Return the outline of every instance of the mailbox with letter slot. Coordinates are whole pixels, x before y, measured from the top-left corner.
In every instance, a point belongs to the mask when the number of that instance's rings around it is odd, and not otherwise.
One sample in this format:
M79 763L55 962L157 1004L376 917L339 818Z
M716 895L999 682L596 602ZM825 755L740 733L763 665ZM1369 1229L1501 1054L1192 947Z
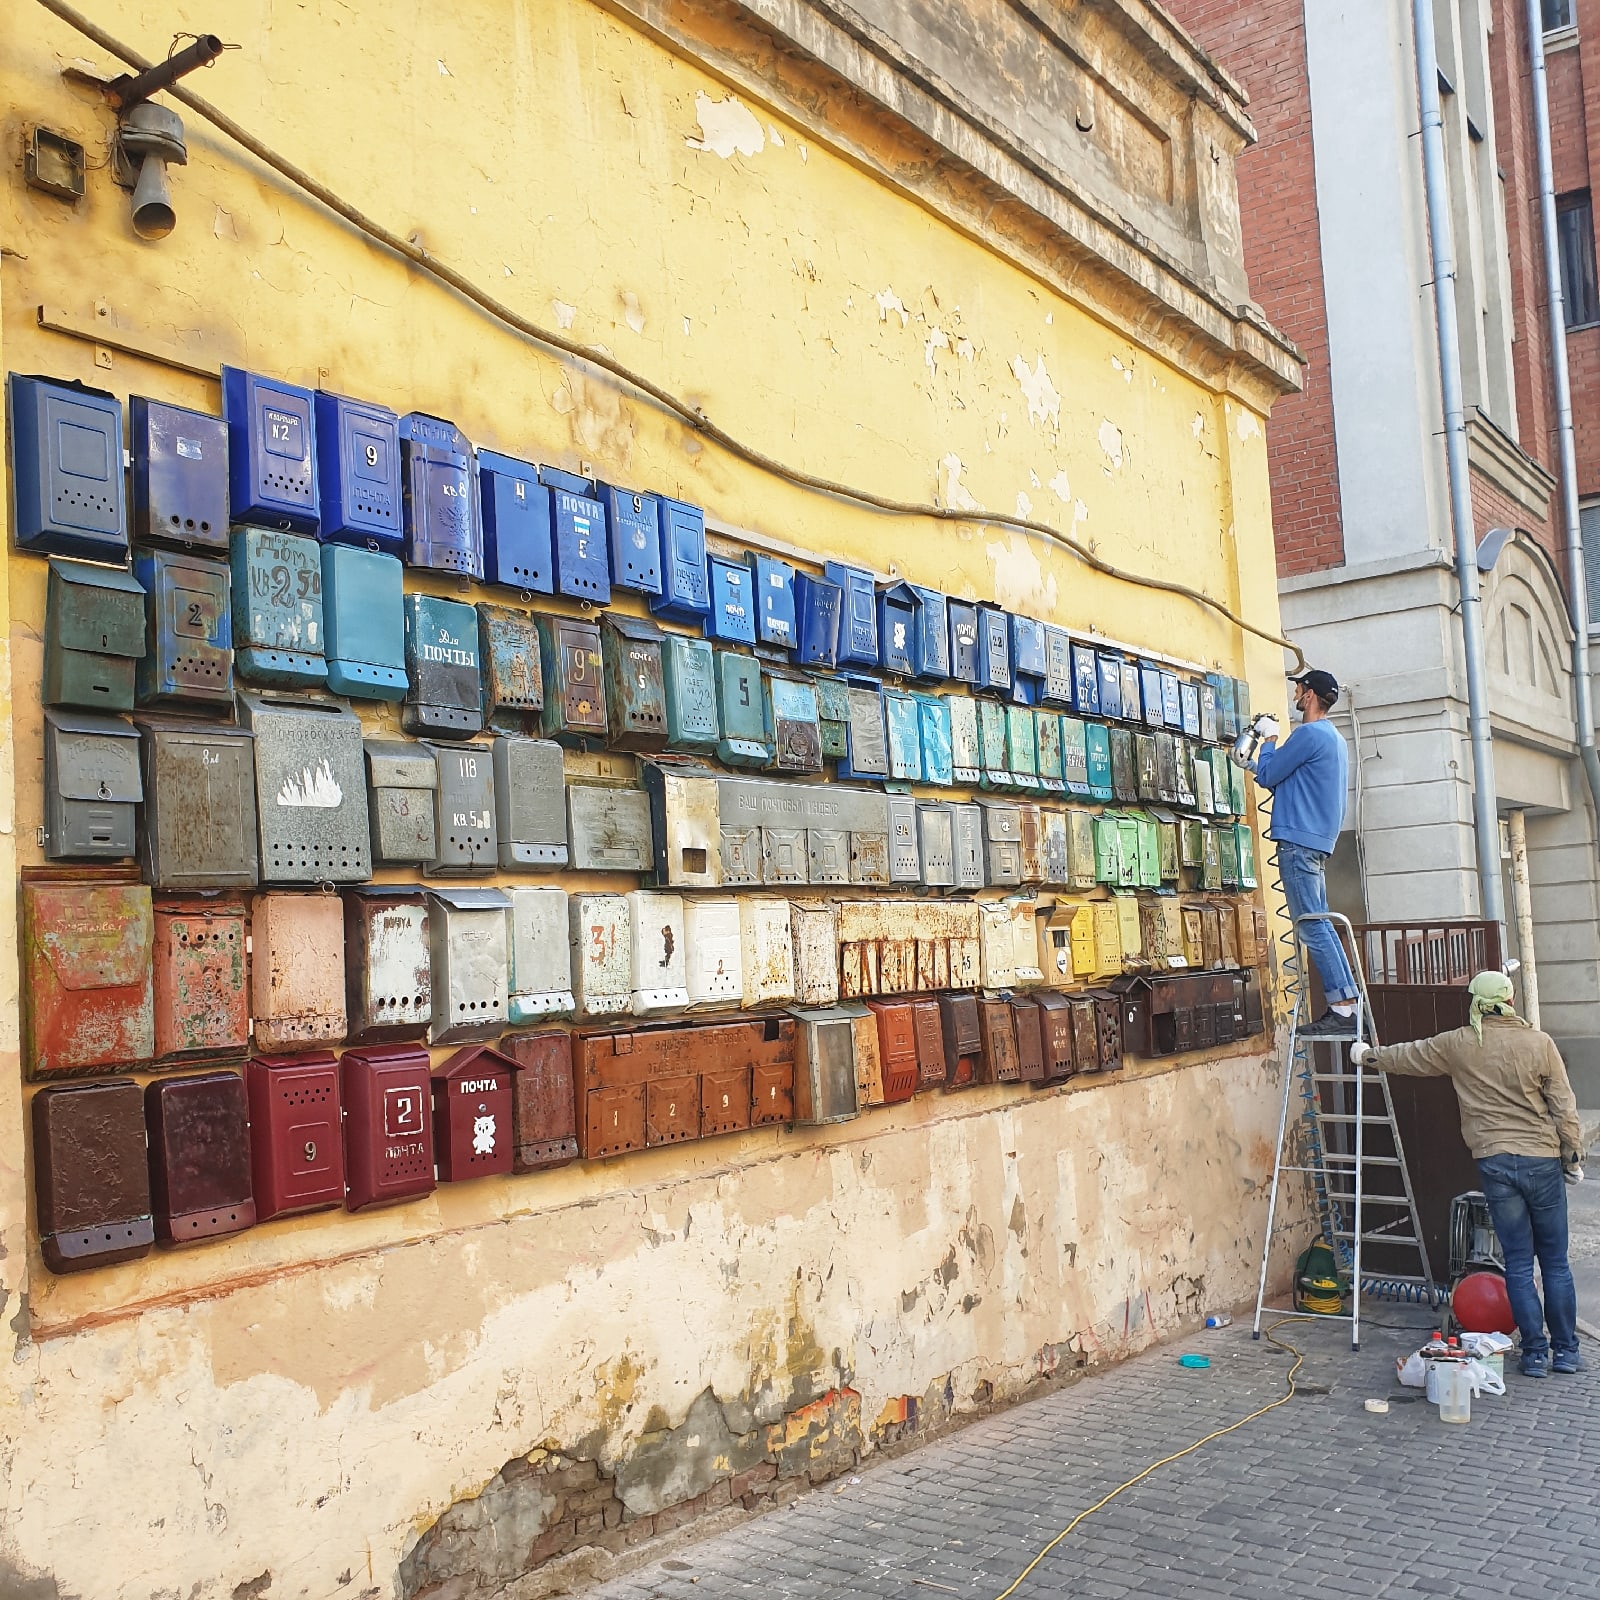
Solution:
M683 1009L688 1002L683 898L679 895L634 890L628 896L632 944L632 985L629 1009L638 1016L665 1010Z
M1097 659L1100 707L1100 714L1111 719L1122 719L1128 715L1123 703L1121 670L1123 662L1120 656L1099 652Z
M1213 744L1219 739L1218 701L1216 687L1209 677L1196 686L1199 699L1199 718L1200 730L1198 736L1204 743Z
M910 796L892 795L888 799L889 829L889 876L892 883L911 884L920 882L922 878L916 803Z
M692 750L716 745L719 737L714 651L707 641L672 633L664 638L664 670L668 744Z
M258 881L256 790L252 738L247 730L139 720L144 809L139 839L140 863L145 881L158 888L250 887Z
M772 763L773 752L766 740L766 711L764 702L761 664L752 657L719 649L715 662L719 719L721 735L717 748L719 759L729 766L766 767Z
M499 866L511 870L531 866L566 866L568 859L568 845L563 754L560 746L550 741L502 735L494 740L492 751L493 788ZM451 772L453 749L440 746L437 753L440 775ZM448 787L441 775L441 803L448 797Z
M510 901L510 968L508 1018L512 1024L522 1024L553 1015L569 1014L574 1010L569 933L569 898L566 890L550 887L515 886L507 890Z
M384 864L418 864L432 861L437 853L436 801L437 766L432 745L391 740L363 741L368 783L368 810L373 861Z
M1010 615L999 607L981 603L977 606L978 642L978 689L983 692L1009 697L1012 689L1010 630Z
M1062 775L1066 793L1081 798L1088 797L1090 793L1088 758L1088 725L1078 718L1063 715L1060 719L1062 754ZM1106 748L1109 761L1109 741Z
M711 1038L721 1029L697 1029L674 1024L613 1033L577 1032L574 1036L574 1075L579 1106L578 1133L582 1155L591 1160L632 1150L695 1139L701 1135L702 1069L709 1065L713 1069L724 1052L711 1047ZM749 1125L747 1088L741 1126Z
M876 596L874 580L870 571L839 562L829 561L823 565L823 577L842 591L841 622L836 661L839 666L851 665L878 666L879 660Z
M883 691L882 700L887 741L888 777L896 781L920 782L924 778L921 744L921 723L917 697L902 690L887 688Z
M578 1159L575 1113L575 1093L571 1037L564 1029L524 1034L508 1034L501 1042L501 1050L515 1065L513 1084L514 1141L513 1171L520 1174L552 1169Z
M610 562L610 584L614 588L650 595L660 595L662 586L658 496L602 484L597 487L605 523Z
M411 411L399 420L406 563L413 567L445 571L481 581L484 575L482 533L477 468L472 445L455 423L423 413Z
M856 1008L831 1006L823 1009L794 1009L791 1013L797 1024L794 1076L794 1120L801 1124L825 1124L851 1119L858 1113L858 1085L856 1055Z
M1072 1075L1075 1069L1072 1047L1071 1005L1065 996L1049 990L1041 990L1029 997L1039 1011L1041 1030L1042 1070L1041 1081L1048 1083L1063 1081Z
M679 765L645 763L643 773L645 789L650 802L655 882L660 886L706 888L721 885L721 831L719 781L708 769L691 764Z
M1132 724L1142 721L1141 677L1138 662L1124 658L1119 658L1120 683L1119 696L1122 718Z
M1022 881L1027 884L1038 884L1044 880L1045 875L1043 814L1040 805L1030 802L1023 802L1018 804L1020 857L1020 869Z
M1059 625L1046 623L1044 627L1045 675L1039 698L1044 705L1070 710L1074 703L1073 667L1070 635Z
M862 885L886 886L891 882L889 853L890 847L887 833L857 831L848 834L848 878L851 883ZM812 877L812 882L831 882L836 880L830 876ZM822 835L826 830L811 830L811 835Z
M1180 683L1176 673L1162 668L1159 675L1161 694L1162 723L1169 729L1182 730L1182 716Z
M552 492L553 528L552 544L556 593L596 605L606 605L610 598L610 568L603 506L595 496L592 481L548 467L540 467L539 478Z
M133 856L135 848L135 807L142 797L137 729L120 719L58 710L44 711L44 852L46 859L121 859Z
M751 593L751 574L745 562L712 554L708 559L711 607L706 623L706 635L721 642L754 645L756 640L755 619Z
M1070 885L1072 877L1070 864L1069 827L1067 812L1055 807L1045 806L1041 808L1043 868L1043 883L1061 888Z
M1041 709L1034 712L1037 771L1040 786L1050 794L1059 794L1065 791L1062 743L1062 718L1054 712Z
M981 801L984 821L984 860L986 885L1002 887L1015 886L1021 884L1021 824L1018 806L1007 802Z
M1003 902L983 902L979 908L979 940L980 980L985 990L1009 989L1015 980L1015 952L1010 907Z
M153 909L153 985L155 1054L158 1059L227 1059L244 1055L250 1044L250 1020L246 970L247 920L244 899L233 893L215 893L156 899Z
M486 1045L470 1045L458 1051L434 1071L432 1078L435 1149L438 1180L443 1184L486 1176L508 1174L513 1170L515 1138L514 1095L515 1061Z
M136 554L133 574L146 592L147 648L135 666L136 698L141 705L188 702L203 706L232 707L233 663L229 569L223 561L171 551L149 550Z
M632 991L631 976L632 933L629 900L623 895L574 893L569 901L571 965L576 1014L581 1018L613 1015L628 1011Z
M146 652L146 598L142 585L131 573L64 559L51 559L47 584L42 704L74 706L104 712L133 709L137 664Z
M1084 724L1086 760L1090 798L1104 803L1114 799L1113 780L1111 730L1101 723L1090 722Z
M761 883L764 877L763 866L762 830L758 827L731 828L724 825L721 837L722 883L727 887L749 886Z
M1013 704L1005 707L1005 766L1015 787L1037 790L1039 785L1035 714L1028 706Z
M509 928L510 899L501 890L490 888L429 888L429 935L433 984L429 1043L436 1045L489 1038L505 1028L508 1006Z
M566 787L570 838L571 864L574 869L644 873L653 870L654 856L649 799L641 789L614 784L586 783L575 780Z
M541 615L537 617L545 684L541 731L544 735L572 742L605 737L608 725L604 689L599 625L565 616Z
M806 1006L831 1006L837 1001L839 993L839 950L837 906L792 903L791 908L791 927L793 938L795 989L796 1000Z
M688 1000L691 1005L734 1005L740 1001L743 985L739 908L736 901L689 900L684 907L683 926Z
M229 498L232 521L315 535L321 522L315 401L312 391L225 364L221 369L223 413L229 429Z
M954 807L946 803L925 803L918 806L922 881L928 887L954 888L955 884L954 835Z
M346 1000L348 1039L359 1044L421 1039L432 1015L432 981L428 910L421 885L358 886L345 892Z
M257 1056L244 1068L249 1104L252 1183L258 1221L339 1206L345 1197L339 1062L331 1052L313 1052L297 1056Z
M850 835L845 829L812 827L806 830L808 867L806 880L813 885L834 885L850 882Z
M137 1259L148 1253L154 1240L142 1090L130 1079L114 1079L106 1082L45 1087L34 1096L31 1109L37 1224L43 1258L50 1271L61 1274Z
M801 665L833 669L838 665L844 596L841 586L822 577L798 571L793 579L797 622L796 660Z
M342 901L333 895L274 893L257 896L252 909L251 1009L257 1050L282 1051L343 1041L347 1030L344 927Z
M773 749L773 764L778 771L814 774L824 770L817 691L809 680L770 670L765 676L765 738Z
M23 977L28 1028L28 1062L33 1077L133 1066L150 1061L154 1053L152 978L153 916L149 888L126 883L42 880L23 883Z
M742 1004L748 1008L793 1001L795 995L794 951L792 941L791 910L789 901L746 896L738 900L741 946Z
M129 439L132 467L130 472L134 537L142 541L223 551L227 548L229 523L228 430L224 419L135 395L129 400Z
M761 828L762 877L765 884L802 885L809 882L809 868L807 830L800 828L769 826Z
M747 557L752 574L757 643L789 651L796 649L798 635L795 590L795 570L791 565L775 557L753 552Z
M1081 716L1097 717L1103 714L1100 704L1098 659L1093 647L1074 641L1070 646L1073 684L1072 708Z
M1134 803L1141 797L1140 776L1143 772L1147 779L1148 798L1154 799L1154 740L1146 735L1136 735L1129 729L1121 726L1108 729L1110 748L1113 798L1120 803Z
M914 696L922 770L922 780L932 785L949 786L955 782L950 704L941 697L920 693Z
M348 1191L345 1205L352 1211L395 1203L431 1193L435 1187L431 1071L428 1053L417 1045L394 1045L347 1050L340 1059L341 1097L344 1109L344 1146Z
M662 497L658 502L658 524L662 571L661 594L649 597L651 612L691 626L702 626L711 608L703 510L686 503Z
M314 538L246 526L233 533L231 553L232 631L240 674L259 683L283 687L321 686L327 679L321 569L323 552Z
M622 750L657 751L666 746L667 729L662 630L650 621L609 612L601 620L601 640L604 669L604 690L611 747Z
M1048 674L1048 656L1044 633L1044 624L1039 620L1013 614L1010 619L1010 654L1013 697L1024 704L1033 705L1041 701Z
M958 803L952 807L953 847L956 884L957 889L974 889L983 887L985 880L984 822L981 807L974 803Z
M128 555L128 532L123 463L122 405L113 395L76 383L61 383L45 377L13 373L8 375L8 404L14 520L13 535L19 552L73 556L120 565Z
M947 603L949 635L949 676L957 682L977 686L980 681L980 649L978 609L975 604L950 597Z
M890 773L882 690L874 684L853 681L846 686L848 713L846 749L837 769L840 779L884 779Z
M938 997L945 1055L944 1086L948 1089L964 1088L978 1082L982 1050L977 996L971 994L946 994Z
M911 1005L920 1089L942 1085L945 1081L946 1065L941 1009L937 999L915 1000Z
M920 600L916 590L909 583L897 582L887 586L878 592L878 629L882 667L887 672L904 677L913 676Z
M261 883L361 882L371 877L371 854L360 719L336 704L283 701L249 695L239 696L241 722L253 734Z
M477 605L484 719L487 726L504 732L523 733L535 728L543 705L543 678L537 629L530 612L484 602Z
M1007 766L1006 735L1007 708L997 700L985 699L977 702L980 757L980 781L985 788L1010 788L1014 782Z
M1197 739L1201 737L1200 703L1198 687L1191 680L1179 680L1182 733L1188 738Z
M977 1000L982 1055L979 1080L988 1083L1007 1083L1020 1081L1021 1069L1012 1004L1009 999L984 997Z
M403 529L398 416L386 407L317 390L314 405L321 539L399 554Z
M1175 735L1163 730L1154 735L1155 759L1155 798L1170 805L1178 802L1178 764L1177 753L1178 741Z
M982 770L982 749L977 702L971 697L963 695L949 695L944 701L950 715L952 775L956 784L976 784L980 782Z
M401 701L408 687L402 565L397 557L348 545L324 545L321 556L326 663L329 689L335 693L358 699Z
M404 598L405 648L409 685L401 710L401 726L406 732L449 738L468 738L482 729L484 715L478 619L473 605L415 593Z
M911 670L917 678L930 682L943 681L950 676L950 634L947 598L941 591L914 584L908 586L915 597L917 606L911 637Z
M835 678L818 678L812 681L818 706L821 755L827 759L838 760L843 758L847 752L850 709L848 687L843 681Z
M908 1001L869 1001L865 1002L874 1017L878 1034L883 1103L892 1104L911 1099L919 1085L918 1055L912 1003Z
M554 583L552 491L540 481L536 466L526 461L488 450L479 450L477 460L485 581L526 594L552 594Z
M146 1085L145 1104L155 1233L161 1241L179 1245L242 1231L256 1222L256 1207L252 1191L248 1098L243 1078L231 1071L160 1079Z

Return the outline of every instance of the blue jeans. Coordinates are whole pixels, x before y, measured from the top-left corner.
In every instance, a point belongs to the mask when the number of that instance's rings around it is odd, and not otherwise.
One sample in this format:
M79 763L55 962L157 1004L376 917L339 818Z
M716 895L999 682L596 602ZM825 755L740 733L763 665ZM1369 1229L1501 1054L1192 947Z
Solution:
M1281 841L1276 844L1278 865L1284 894L1291 917L1297 919L1309 913L1328 911L1324 870L1327 854L1300 845ZM1323 919L1300 924L1298 930L1320 977L1325 997L1330 1003L1355 1000L1359 993L1334 925Z
M1484 1192L1504 1257L1508 1297L1520 1336L1523 1357L1545 1357L1552 1349L1557 1357L1578 1353L1575 1285L1568 1261L1568 1217L1562 1164L1558 1158L1497 1154L1477 1161ZM1545 1296L1543 1307L1535 1285L1533 1267L1537 1255Z

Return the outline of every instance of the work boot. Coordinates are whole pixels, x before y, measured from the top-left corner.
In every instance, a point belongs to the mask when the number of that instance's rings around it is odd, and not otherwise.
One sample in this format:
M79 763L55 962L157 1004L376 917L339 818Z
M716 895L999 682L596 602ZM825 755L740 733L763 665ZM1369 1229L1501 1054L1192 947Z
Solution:
M1309 1040L1354 1041L1357 1029L1357 1016L1353 1013L1345 1017L1329 1008L1316 1020L1299 1028L1300 1037Z

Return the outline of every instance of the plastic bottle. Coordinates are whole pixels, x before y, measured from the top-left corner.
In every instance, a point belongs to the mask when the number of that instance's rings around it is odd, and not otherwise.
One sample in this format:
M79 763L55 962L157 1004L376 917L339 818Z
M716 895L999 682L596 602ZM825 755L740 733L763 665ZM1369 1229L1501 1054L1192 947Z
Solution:
M1231 1315L1224 1313L1214 1313L1207 1316L1205 1320L1205 1328L1210 1329L1218 1329L1231 1326L1233 1321Z
M1469 1423L1471 1414L1471 1386L1464 1362L1447 1362L1440 1365L1438 1384L1439 1419L1444 1423L1461 1424Z

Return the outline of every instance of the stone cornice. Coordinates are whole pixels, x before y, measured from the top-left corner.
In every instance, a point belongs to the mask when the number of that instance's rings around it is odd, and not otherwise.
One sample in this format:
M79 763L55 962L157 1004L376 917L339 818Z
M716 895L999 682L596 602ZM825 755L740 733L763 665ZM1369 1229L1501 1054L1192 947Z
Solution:
M1475 410L1466 420L1469 465L1531 513L1538 522L1547 520L1556 478L1524 451L1514 439L1480 411Z

